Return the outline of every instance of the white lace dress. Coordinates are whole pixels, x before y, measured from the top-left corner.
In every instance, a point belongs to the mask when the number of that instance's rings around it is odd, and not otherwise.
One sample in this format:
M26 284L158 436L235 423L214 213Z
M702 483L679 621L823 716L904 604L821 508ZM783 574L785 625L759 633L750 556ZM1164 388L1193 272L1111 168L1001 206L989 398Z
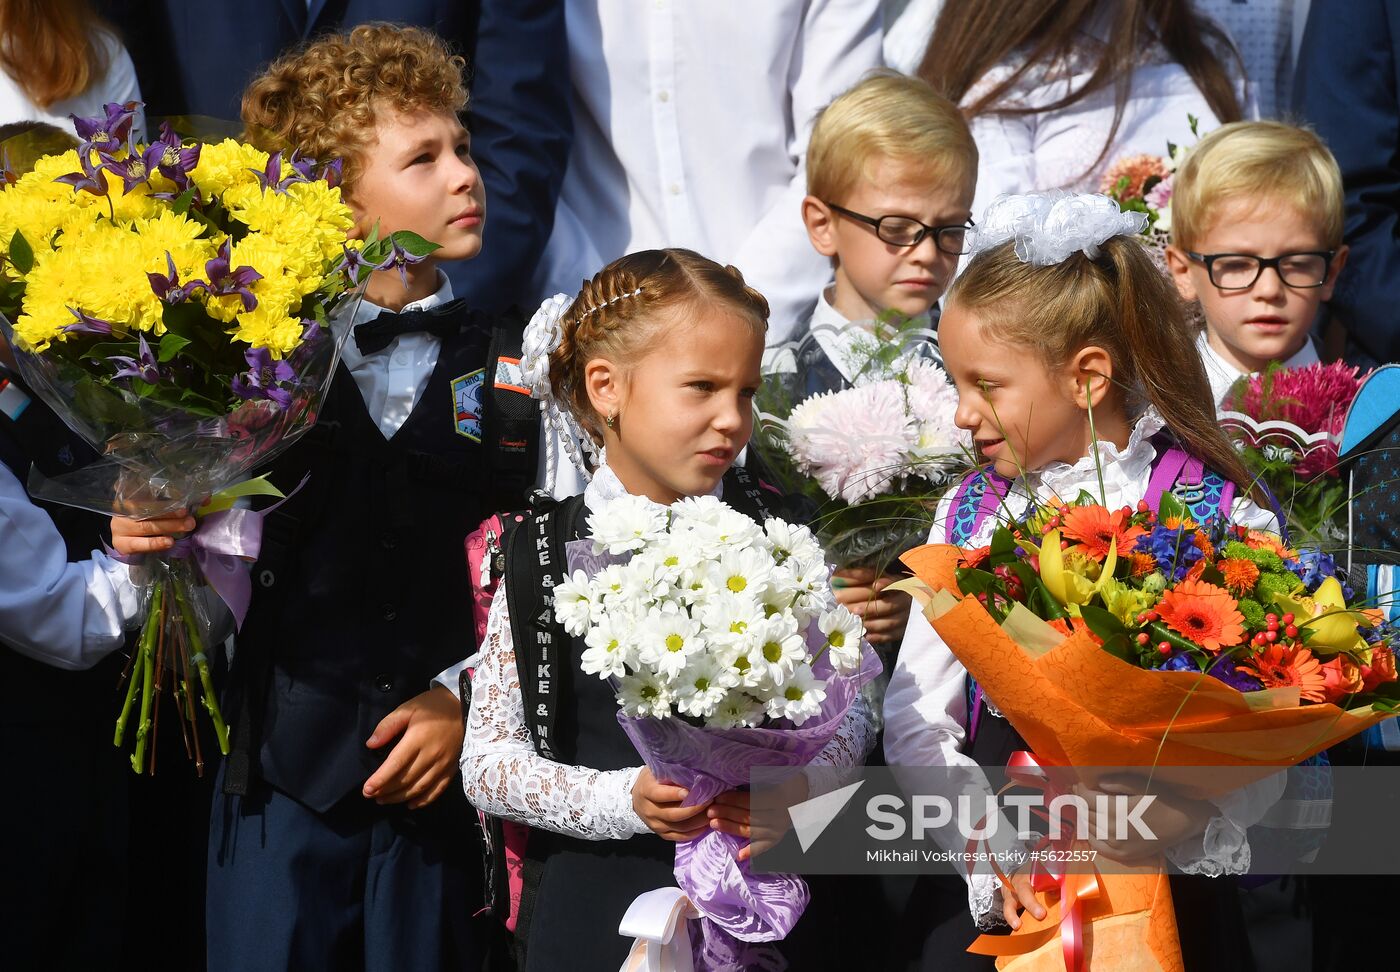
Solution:
M494 597L481 652L466 664L475 669L461 765L464 789L469 800L482 811L534 827L588 840L617 839L650 832L633 808L631 791L642 767L605 771L551 761L535 753L525 717L504 585ZM859 698L827 747L814 760L815 765L852 766L862 763L876 740L870 709ZM592 510L625 491L613 471L604 465L584 492L586 506Z
M977 763L964 752L968 714L965 690L966 670L924 617L917 612L912 614L885 699L885 756L890 767L965 767L975 775ZM1248 871L1251 858L1246 833L1282 795L1286 777L1281 773L1215 800L1219 814L1211 819L1203 833L1167 851L1167 856L1186 873L1216 876ZM1145 496L1157 452L1151 438L1164 427L1161 417L1151 409L1136 423L1127 446L1121 451L1108 441L1099 444L1102 469L1102 496L1110 510L1134 505ZM1091 456L1072 464L1056 463L1014 485L1006 503L1014 513L1029 507L1032 495L1040 501L1075 499L1082 491L1100 498L1100 479ZM1000 922L1000 898L997 879L989 872L974 874L969 883L969 906L979 925L986 927ZM1278 529L1274 515L1241 496L1232 503L1231 521L1257 529ZM945 524L953 503L951 494L939 504L930 543L945 542ZM989 543L997 518L989 516L966 544L973 548ZM896 769L896 776L915 777Z

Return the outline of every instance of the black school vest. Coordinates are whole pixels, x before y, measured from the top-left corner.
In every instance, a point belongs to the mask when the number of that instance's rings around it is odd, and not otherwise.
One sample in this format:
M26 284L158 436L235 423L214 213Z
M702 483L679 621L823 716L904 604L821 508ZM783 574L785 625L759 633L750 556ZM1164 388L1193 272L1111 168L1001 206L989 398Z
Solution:
M377 723L398 705L429 689L434 675L475 651L469 578L462 540L491 511L523 505L518 486L503 496L478 426L463 419L463 388L480 379L491 338L491 319L464 310L462 330L443 341L437 364L409 419L388 441L367 410L358 386L343 364L338 368L316 427L274 465L270 479L288 493L309 473L306 486L266 520L263 555L253 567L254 599L236 646L229 705L242 724L234 726L234 754L225 781L255 775L321 813L364 784L391 748L370 751L364 744Z
M0 722L8 725L67 722L76 707L116 706L115 692L123 661L122 652L114 652L88 671L65 671L26 657L7 645L0 631ZM0 365L0 381L10 382L31 400L15 420L0 412L0 460L22 484L27 482L31 465L47 476L58 476L94 461L97 454L11 371ZM32 503L48 515L63 539L69 562L87 560L94 549L100 549L108 533L108 519L86 511L30 498Z

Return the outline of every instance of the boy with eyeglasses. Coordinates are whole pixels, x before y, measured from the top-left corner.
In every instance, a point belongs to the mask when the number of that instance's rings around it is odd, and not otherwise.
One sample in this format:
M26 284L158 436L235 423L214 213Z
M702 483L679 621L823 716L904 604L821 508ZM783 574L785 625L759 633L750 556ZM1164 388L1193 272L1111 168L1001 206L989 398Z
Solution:
M802 202L802 216L814 249L831 260L835 280L820 294L814 316L795 341L772 358L768 370L794 380L798 399L849 386L861 368L860 338L909 321L930 329L929 313L952 279L961 253L967 252L978 153L967 124L954 104L919 79L882 71L870 75L834 101L817 118L806 155L807 195Z
M1171 202L1171 244L1167 251L1168 265L1183 299L1199 302L1206 324L1197 342L1218 408L1238 378L1263 371L1273 360L1295 368L1319 361L1309 335L1321 303L1330 298L1348 252L1343 240L1344 208L1341 174L1333 155L1313 132L1274 121L1230 123L1204 137L1176 172Z

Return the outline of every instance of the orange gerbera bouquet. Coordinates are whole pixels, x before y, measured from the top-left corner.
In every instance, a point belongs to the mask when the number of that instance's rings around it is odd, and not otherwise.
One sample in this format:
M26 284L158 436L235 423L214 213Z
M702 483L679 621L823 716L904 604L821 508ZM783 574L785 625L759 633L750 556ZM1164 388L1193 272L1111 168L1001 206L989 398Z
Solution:
M1017 757L1040 767L1071 767L1092 786L1093 767L1143 767L1143 773L1193 799L1208 799L1297 763L1381 721L1400 705L1395 659L1398 637L1377 611L1361 610L1325 555L1290 549L1278 535L1221 524L1199 524L1169 492L1154 514L1146 503L1112 512L1090 501L1039 510L1025 521L999 527L989 546L973 551L942 545L921 546L902 557L915 576L899 586L913 593L937 632L1034 753ZM972 950L1002 956L1000 966L1016 968L1181 969L1165 874L1153 868L1141 874L1038 875L1048 917L1038 921L1024 914L1021 929L1007 937L983 936ZM1231 767L1212 774L1200 767Z

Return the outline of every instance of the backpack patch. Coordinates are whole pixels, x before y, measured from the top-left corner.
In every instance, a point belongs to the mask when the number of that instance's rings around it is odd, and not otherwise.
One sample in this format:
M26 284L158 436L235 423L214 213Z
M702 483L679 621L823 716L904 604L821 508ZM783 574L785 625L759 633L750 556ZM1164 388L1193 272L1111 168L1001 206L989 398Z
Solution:
M457 433L478 443L482 440L482 399L485 368L455 378L451 381L454 409L454 428Z

